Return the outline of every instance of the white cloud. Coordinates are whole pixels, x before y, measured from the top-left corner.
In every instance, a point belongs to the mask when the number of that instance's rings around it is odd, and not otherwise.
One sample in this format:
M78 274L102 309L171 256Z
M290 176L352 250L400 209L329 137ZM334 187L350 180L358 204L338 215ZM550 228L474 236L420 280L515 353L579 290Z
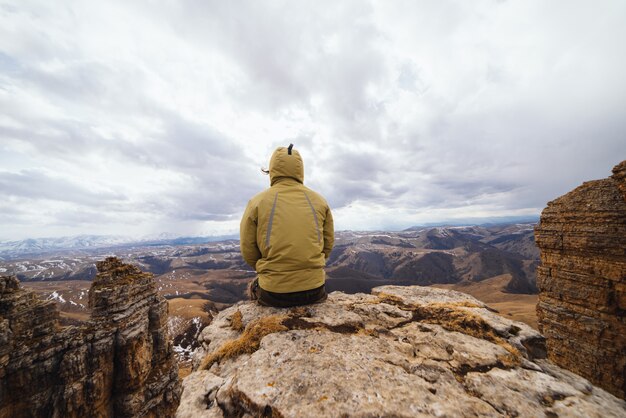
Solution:
M326 196L337 214L337 229L401 228L417 223L449 219L538 213L545 203L588 179L606 177L613 165L626 157L626 121L622 115L626 105L626 59L621 42L625 35L626 5L620 1L494 1L300 2L278 1L87 2L70 0L52 3L42 1L0 2L0 199L0 239L75 233L226 233L236 231L242 208L252 195L267 186L268 179L259 173L276 146L294 142L305 157L306 183Z

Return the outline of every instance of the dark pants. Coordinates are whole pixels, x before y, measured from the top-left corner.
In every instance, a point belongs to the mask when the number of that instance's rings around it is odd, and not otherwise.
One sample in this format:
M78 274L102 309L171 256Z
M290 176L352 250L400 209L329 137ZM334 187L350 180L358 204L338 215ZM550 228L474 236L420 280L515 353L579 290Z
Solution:
M277 293L264 290L259 285L257 277L249 284L249 296L251 300L257 300L259 304L266 306L279 307L281 308L299 306L323 302L328 298L325 290L325 284L319 287L314 289L296 292L286 293Z

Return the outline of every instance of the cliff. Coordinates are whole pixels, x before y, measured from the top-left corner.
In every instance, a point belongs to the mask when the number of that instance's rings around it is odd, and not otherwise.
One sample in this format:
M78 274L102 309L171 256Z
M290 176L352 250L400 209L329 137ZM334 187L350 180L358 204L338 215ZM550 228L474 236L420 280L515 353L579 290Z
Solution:
M541 265L538 269L539 302L537 309L540 330L546 335L549 358L557 364L587 378L595 384L622 398L626 395L626 160L614 168L614 173L611 178L587 182L563 196L549 203L542 213L540 222L535 231L537 244L541 251Z
M546 360L544 338L529 326L500 316L478 300L459 292L418 286L385 286L373 289L372 294L347 294L332 292L325 303L292 309L278 309L260 306L251 302L242 302L219 313L199 337L203 347L196 359L196 371L186 377L177 418L264 416L270 417L385 416L408 417L443 416L465 417L540 416L623 417L626 413L626 403L578 376L562 369Z
M178 378L178 371L167 332L167 302L157 294L151 274L147 274L132 266L123 264L114 257L97 264L98 274L90 290L91 319L82 326L60 327L58 312L53 302L40 300L34 293L21 289L15 277L0 277L0 417L99 417L172 416L178 405L181 388Z

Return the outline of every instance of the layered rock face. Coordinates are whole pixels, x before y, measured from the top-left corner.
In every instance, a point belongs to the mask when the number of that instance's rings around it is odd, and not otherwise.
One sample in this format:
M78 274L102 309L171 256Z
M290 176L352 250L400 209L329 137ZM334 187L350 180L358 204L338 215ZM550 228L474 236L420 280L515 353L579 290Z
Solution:
M557 364L581 375L623 399L626 394L626 160L614 168L612 178L587 182L565 195L549 203L542 213L540 223L535 230L536 242L541 251L541 265L538 269L537 281L540 292L537 310L540 329L546 337L549 358Z
M18 280L12 277L0 277L0 417L134 417L138 416L157 417L173 416L179 402L181 387L178 378L178 369L167 333L167 302L157 294L151 274L147 274L132 266L123 264L114 257L97 264L98 274L90 289L90 305L93 312L89 322L79 327L60 327L58 312L53 302L41 300L33 293L20 288Z
M535 416L622 417L626 415L626 403L580 377L562 369L545 360L544 337L528 326L499 316L478 300L459 292L425 287L384 286L373 289L372 294L345 294L333 291L325 303L292 309L278 309L260 306L252 302L242 302L221 312L201 334L200 339L204 348L197 356L196 370L183 381L184 390L176 417L228 417L232 416L303 417L363 417L367 416L428 417L432 416L471 417Z

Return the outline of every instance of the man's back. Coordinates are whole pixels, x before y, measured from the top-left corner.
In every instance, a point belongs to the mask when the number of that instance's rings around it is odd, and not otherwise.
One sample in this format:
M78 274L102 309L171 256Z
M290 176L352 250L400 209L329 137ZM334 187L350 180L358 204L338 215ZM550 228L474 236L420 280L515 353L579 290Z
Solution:
M252 198L249 202L241 222L241 251L245 261L257 270L260 287L264 290L280 294L304 291L317 288L324 285L325 275L323 268L332 248L334 237L332 214L324 198L303 185L303 162L298 152L289 148L279 148L274 153L270 162L270 173L271 187Z

